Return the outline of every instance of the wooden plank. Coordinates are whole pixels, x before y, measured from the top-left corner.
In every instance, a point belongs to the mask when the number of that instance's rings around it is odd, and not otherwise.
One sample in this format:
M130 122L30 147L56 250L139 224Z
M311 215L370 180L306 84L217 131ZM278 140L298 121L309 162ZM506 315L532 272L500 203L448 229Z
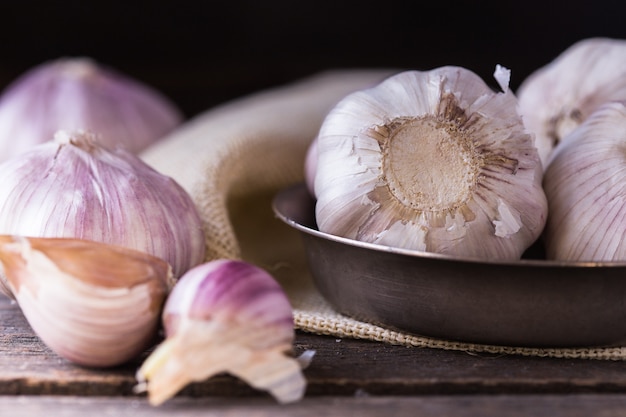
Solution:
M95 415L109 415L119 417L194 417L233 416L237 415L249 417L339 417L354 416L365 417L390 415L396 417L464 417L468 416L501 417L517 416L552 417L626 416L626 394L597 395L506 395L494 396L480 395L393 397L386 396L382 397L363 396L357 397L326 397L306 398L299 403L280 405L266 398L248 398L243 400L221 397L204 398L200 399L176 398L158 407L151 407L147 402L138 399L114 397L24 397L20 396L0 397L0 416L22 417L29 416L46 416L81 417Z
M357 394L382 395L414 395L492 393L502 394L521 393L613 393L626 392L626 362L571 359L532 358L517 356L476 355L463 352L432 349L410 348L360 340L343 339L298 333L295 345L296 354L310 348L316 351L312 364L305 372L308 382L307 396L335 395L350 396ZM103 370L94 370L76 366L55 355L34 335L17 306L4 299L0 303L0 395L21 395L130 396L135 383L134 374L143 357L121 367ZM263 396L227 374L188 386L180 395L193 397L216 396Z

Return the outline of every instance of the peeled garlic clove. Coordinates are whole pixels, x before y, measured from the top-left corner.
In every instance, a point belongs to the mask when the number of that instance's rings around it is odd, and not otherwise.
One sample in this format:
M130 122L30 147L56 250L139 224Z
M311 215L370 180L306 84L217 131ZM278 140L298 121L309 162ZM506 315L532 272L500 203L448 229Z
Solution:
M602 106L590 116L562 142L556 148L553 159L545 173L544 186L549 203L550 213L546 227L545 239L546 253L549 259L572 261L626 261L626 246L624 242L626 211L626 123L626 106L624 102L612 102Z
M443 67L426 72L408 71L395 75L375 87L349 95L330 112L322 124L317 140L318 156L314 186L317 198L316 219L321 231L348 238L395 247L486 259L518 259L540 234L547 216L547 202L541 186L542 170L537 152L516 111L517 101L506 85L509 74L502 66L496 72L498 80L506 88L504 93L493 92L474 72L458 67Z
M573 44L547 65L537 70L524 80L517 91L519 102L519 110L528 129L536 135L535 141L544 167L548 166L553 148L604 103L617 100L626 100L626 40L603 38L588 38Z
M5 160L49 139L58 129L75 130L88 130L101 133L105 144L111 147L121 146L135 154L163 137L182 122L182 114L172 102L161 93L141 82L87 58L64 58L43 63L24 74L7 87L0 98L0 161Z
M0 240L0 256L9 286L31 327L47 346L61 356L78 364L94 367L104 367L117 365L132 359L148 346L155 336L162 306L169 288L173 282L170 267L166 262L146 254L128 249L85 240L54 238L30 238L1 235Z
M170 398L190 382L206 380L216 374L226 372L242 379L255 388L268 391L281 403L297 401L303 396L306 385L298 360L284 354L290 351L294 337L292 310L288 300L278 283L265 271L246 262L220 259L198 266L187 272L176 284L166 302L163 314L166 339L147 359L137 372L138 390L147 390L151 404L158 405Z
M40 237L69 237L103 242L142 251L162 259L170 264L176 277L203 261L205 250L204 234L201 221L193 201L186 191L170 178L155 171L136 156L120 148L108 149L99 143L96 136L90 133L59 131L53 140L36 146L29 151L0 164L0 234L7 234Z

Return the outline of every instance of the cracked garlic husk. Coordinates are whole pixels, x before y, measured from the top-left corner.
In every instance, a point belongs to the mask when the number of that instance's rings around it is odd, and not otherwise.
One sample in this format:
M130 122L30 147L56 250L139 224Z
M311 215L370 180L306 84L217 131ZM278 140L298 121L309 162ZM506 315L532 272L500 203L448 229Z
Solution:
M16 236L0 235L0 257L7 279L7 284L31 327L46 345L59 355L77 364L92 367L108 367L125 363L138 355L155 340L162 306L173 280L170 267L166 262L144 253L124 248L86 240L59 238L29 238Z
M551 62L531 74L522 83L517 91L519 102L519 110L526 126L536 137L535 142L544 166L548 167L554 147L604 103L611 101L626 100L626 40L606 38L589 38L577 42L565 50Z
M166 135L182 122L183 116L177 106L161 93L150 86L86 57L68 57L45 62L29 70L7 87L0 98L0 161L5 160L49 139L58 129L96 131L103 135L104 144L110 147L121 146L133 153L137 153Z
M189 271L177 282L166 302L163 313L163 320L166 338L145 361L137 372L138 385L136 390L140 392L147 391L149 402L157 406L172 397L189 383L205 380L219 373L228 373L241 379L256 389L268 391L281 404L300 400L304 394L306 381L302 373L303 364L300 360L289 355L294 338L293 315L290 303L282 289L272 276L264 270L244 261L218 259L198 266ZM313 351L306 351L303 356L309 360Z
M194 203L185 190L172 179L155 171L133 154L120 148L108 149L100 144L96 135L86 132L71 132L59 131L53 139L0 164L0 233L36 237L68 237L98 241L142 251L162 259L170 264L176 277L204 260L205 244L202 223Z
M347 96L327 115L317 138L317 165L314 184L316 199L316 220L321 231L349 238L393 247L486 259L519 259L523 253L541 234L547 215L547 202L541 186L542 169L532 135L526 132L516 110L517 100L508 87L510 71L498 65L494 74L504 92L494 92L475 73L460 67L444 67L425 72L407 71L391 77L377 86Z
M623 238L626 233L626 170L626 106L624 102L611 102L603 105L590 116L563 141L555 149L552 161L545 172L544 187L549 203L550 211L544 237L547 258L568 261L626 261L626 245Z

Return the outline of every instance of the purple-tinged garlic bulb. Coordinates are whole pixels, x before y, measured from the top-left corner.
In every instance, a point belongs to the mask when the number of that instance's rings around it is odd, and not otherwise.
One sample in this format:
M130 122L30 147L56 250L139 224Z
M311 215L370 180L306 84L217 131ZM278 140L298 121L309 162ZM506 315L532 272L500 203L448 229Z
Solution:
M173 280L170 267L166 262L144 253L120 247L85 240L56 238L31 238L2 235L0 239L0 258L9 287L30 326L46 345L59 355L77 364L92 367L109 367L124 363L136 357L155 340L161 309Z
M547 201L541 186L542 169L532 136L525 129L517 111L517 100L508 87L510 72L499 65L494 74L504 92L495 92L475 73L460 67L444 67L425 72L405 71L389 78L377 86L348 95L326 116L317 138L317 167L315 171L316 218L320 231L343 237L392 247L492 260L517 260L540 235L547 216Z
M197 209L188 193L172 179L155 171L136 156L120 148L107 149L98 142L97 137L89 133L59 131L53 139L0 164L0 233L33 237L67 237L97 241L130 248L161 258L170 264L176 278L205 259L205 236Z
M182 113L172 102L161 93L139 81L87 58L62 58L41 64L25 73L8 86L0 97L0 162L50 139L57 130L89 130L101 135L107 146L112 147L120 146L135 154L163 137L180 124L183 119Z
M626 261L626 169L626 106L624 102L605 103L566 137L555 149L552 161L545 172L544 185L549 204L549 213L545 235L546 254L549 259L569 261Z
M524 80L517 91L519 102L519 109L525 125L535 136L535 140L544 168L548 166L551 154L556 145L585 120L600 106L608 101L626 100L626 40L605 38L589 38L577 42L565 50L551 62L533 73Z
M151 405L158 405L170 398L191 382L205 380L219 373L229 373L243 380L254 388L267 391L281 403L295 402L303 397L306 385L301 365L297 359L289 356L294 338L293 319L291 305L279 284L266 271L246 262L220 259L197 266L186 273L174 287L165 304L163 315L166 338L145 361L137 373L138 391L147 391Z

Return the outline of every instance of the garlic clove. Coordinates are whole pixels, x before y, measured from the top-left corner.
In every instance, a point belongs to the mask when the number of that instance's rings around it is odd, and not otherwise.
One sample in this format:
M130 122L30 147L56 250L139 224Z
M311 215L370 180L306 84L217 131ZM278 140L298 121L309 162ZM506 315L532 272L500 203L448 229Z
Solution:
M285 354L290 351L294 337L292 310L288 300L278 283L267 272L246 262L221 259L202 264L188 271L176 284L166 302L163 314L166 339L146 360L137 373L138 391L147 390L151 404L158 405L172 397L185 386L194 381L202 381L216 374L226 372L240 378L257 389L266 390L282 403L297 401L303 396L306 385L300 361Z
M550 156L555 146L605 102L619 100L626 100L626 40L605 38L589 38L577 42L568 48L548 64L534 72L523 81L517 91L519 102L519 110L528 129L536 135L535 142L545 168L550 162Z
M170 264L176 277L203 261L205 253L205 237L202 223L193 201L186 191L172 179L157 172L133 154L121 148L109 149L103 146L95 134L77 131L58 131L54 139L36 146L24 153L0 164L0 176L4 179L0 185L0 234L6 234L39 237L69 237L97 241L126 247L148 253L164 260Z
M0 235L0 258L6 275L7 283L31 327L47 346L61 356L77 364L92 367L107 367L121 364L135 357L153 341L158 327L161 308L173 280L170 267L166 262L147 254L115 246L85 240L56 238L31 238Z
M517 100L506 84L510 75L504 67L497 68L496 75L505 92L495 93L474 72L458 67L443 67L425 72L407 71L391 77L377 86L347 96L326 116L317 138L317 167L314 184L316 196L316 220L321 231L348 238L394 247L485 259L517 259L541 234L547 215L546 198L541 187L542 172L538 154L516 111Z
M622 102L611 102L601 106L555 148L552 161L545 172L544 187L549 203L550 210L545 233L546 256L550 259L569 261L626 261L626 246L623 241L626 230L626 173L624 169L626 165L626 104Z
M163 137L182 122L183 116L177 106L161 93L143 83L91 59L84 58L64 58L46 62L28 71L7 87L0 98L0 161L5 160L49 139L58 129L75 130L88 130L100 133L108 146L113 147L121 146L133 153L137 153Z

